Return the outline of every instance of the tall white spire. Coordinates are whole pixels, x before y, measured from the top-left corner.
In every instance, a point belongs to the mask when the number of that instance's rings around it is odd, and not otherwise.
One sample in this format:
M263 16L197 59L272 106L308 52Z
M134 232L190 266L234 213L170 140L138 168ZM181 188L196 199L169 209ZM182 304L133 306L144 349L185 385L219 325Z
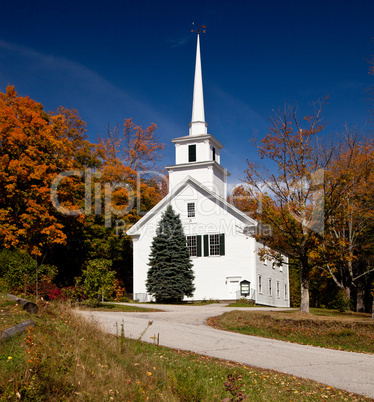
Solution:
M189 135L196 135L207 134L207 123L205 123L204 102L203 92L202 75L201 65L200 46L199 34L198 32L197 39L196 62L195 66L194 89L193 96L192 119L190 124Z

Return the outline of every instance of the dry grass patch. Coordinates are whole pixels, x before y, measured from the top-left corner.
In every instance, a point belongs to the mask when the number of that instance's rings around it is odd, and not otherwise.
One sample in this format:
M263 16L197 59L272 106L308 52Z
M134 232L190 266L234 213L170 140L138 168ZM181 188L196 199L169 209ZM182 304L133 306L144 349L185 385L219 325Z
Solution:
M233 389L242 384L240 390L248 397L244 400L259 401L287 401L295 399L305 401L326 399L343 400L370 400L363 397L329 387L318 383L269 370L263 370L187 352L178 351L125 338L121 334L115 336L104 333L93 324L72 312L69 306L58 304L43 305L39 314L31 318L36 322L36 327L25 333L1 344L0 359L0 400L51 401L179 401L221 401L230 395L224 385L230 375L234 378ZM4 313L1 321L0 331L29 317L25 317L19 308L0 296L0 309Z
M209 325L220 329L291 342L335 349L366 353L374 353L374 323L369 314L348 312L344 313L339 313L331 310L313 309L311 314L305 314L298 311L281 311L277 312L265 311L232 311L221 316L212 318L208 320Z

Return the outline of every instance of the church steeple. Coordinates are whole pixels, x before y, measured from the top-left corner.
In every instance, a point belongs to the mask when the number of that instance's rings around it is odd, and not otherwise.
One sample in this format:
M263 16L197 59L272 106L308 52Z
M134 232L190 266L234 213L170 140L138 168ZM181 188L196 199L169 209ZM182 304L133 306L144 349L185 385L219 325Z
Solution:
M197 38L196 60L195 67L194 85L193 98L192 115L192 119L190 124L189 135L198 135L207 134L207 123L205 122L204 103L203 91L202 74L201 64L199 32L198 31Z
M220 152L223 146L220 142L211 135L207 133L207 124L205 120L203 90L201 66L200 47L199 32L205 32L198 29L197 31L197 42L193 97L192 120L189 126L189 135L181 137L175 138L171 141L175 144L176 156L175 165L169 166L165 166L169 173L169 192L171 193L189 177L206 187L224 199L226 199L227 189L227 176L230 174L220 164Z

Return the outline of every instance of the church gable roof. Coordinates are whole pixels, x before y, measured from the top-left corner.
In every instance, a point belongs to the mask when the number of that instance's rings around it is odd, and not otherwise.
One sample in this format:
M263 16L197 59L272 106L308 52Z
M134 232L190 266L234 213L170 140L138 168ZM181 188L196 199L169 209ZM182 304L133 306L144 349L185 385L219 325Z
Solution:
M257 226L259 223L241 211L209 189L190 176L187 176L183 182L173 191L169 194L155 206L133 226L127 231L127 235L134 236L139 234L141 228L145 225L155 216L165 208L174 199L179 196L185 188L190 185L205 196L210 199L230 214L244 223L249 226Z

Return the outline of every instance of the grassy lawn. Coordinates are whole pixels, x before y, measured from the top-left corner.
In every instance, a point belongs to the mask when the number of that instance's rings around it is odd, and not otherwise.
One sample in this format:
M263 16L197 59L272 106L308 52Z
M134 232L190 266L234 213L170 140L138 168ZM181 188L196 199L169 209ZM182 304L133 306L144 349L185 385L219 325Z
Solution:
M252 300L248 300L244 298L242 298L233 303L229 303L226 307L267 307L265 306L260 306L255 304Z
M242 383L241 390L250 401L287 401L296 399L302 401L319 401L323 399L346 400L371 400L366 398L310 381L268 370L259 369L191 353L174 350L125 338L120 335L116 336L106 334L91 323L74 314L67 305L51 304L42 306L38 314L31 317L36 323L36 327L27 332L0 344L0 400L55 401L186 401L220 401L230 396L224 385L229 375L233 376L233 388ZM0 295L0 334L4 329L30 318L17 305Z
M333 310L311 309L311 314L304 314L299 311L292 310L286 311L234 311L225 313L221 316L212 318L208 320L209 325L220 329L291 342L335 349L367 353L374 353L374 322L369 314L349 312L341 313Z
M170 303L172 305L177 305L196 306L201 306L219 303L219 302L220 301L208 299L210 300L192 301L185 301ZM163 305L166 303L158 303L153 301L151 302L140 302L142 303L137 302L137 304L154 305Z
M242 302L238 301L238 302L228 304L226 307L247 307L245 308L250 307L263 307L257 305L244 302Z

